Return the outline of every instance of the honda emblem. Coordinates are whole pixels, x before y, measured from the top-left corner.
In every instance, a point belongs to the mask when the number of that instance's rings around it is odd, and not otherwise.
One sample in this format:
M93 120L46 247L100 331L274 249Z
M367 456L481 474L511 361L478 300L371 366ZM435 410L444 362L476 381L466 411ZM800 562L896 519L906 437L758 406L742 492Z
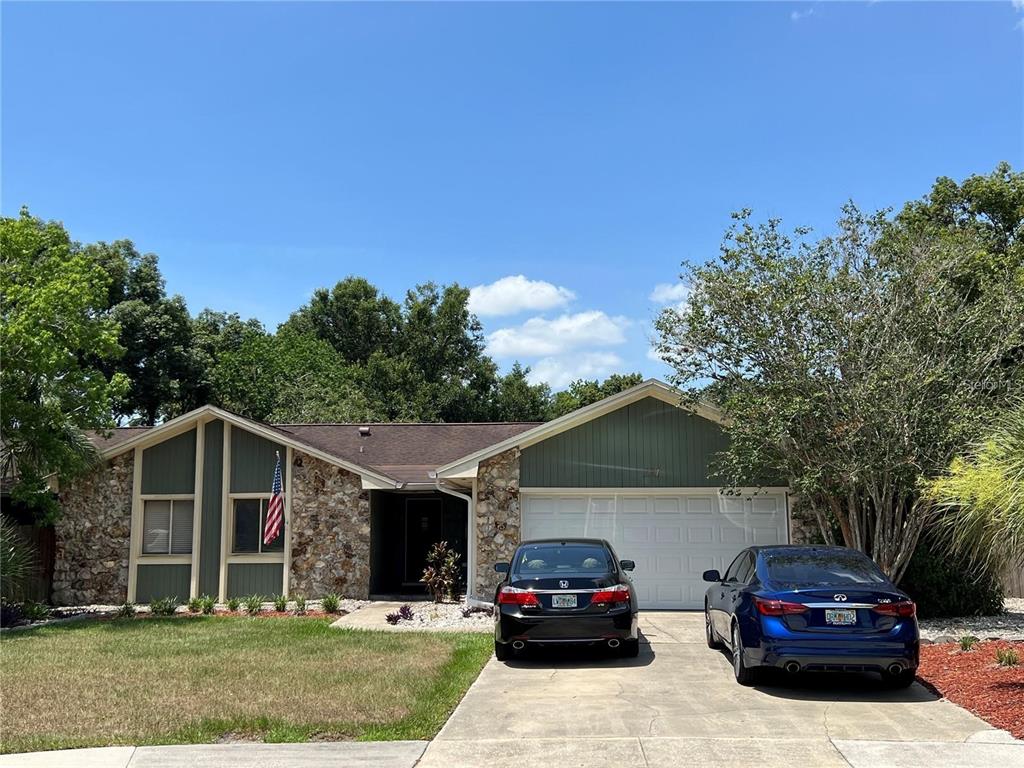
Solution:
M560 580L559 583L559 587L563 589L565 589L569 587L569 581L567 580Z

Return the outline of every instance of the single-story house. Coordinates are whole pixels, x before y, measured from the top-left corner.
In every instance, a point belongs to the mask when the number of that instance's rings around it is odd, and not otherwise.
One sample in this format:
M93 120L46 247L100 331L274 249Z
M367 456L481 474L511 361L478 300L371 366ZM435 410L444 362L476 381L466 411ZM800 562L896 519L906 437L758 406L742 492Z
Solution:
M584 535L609 539L622 557L637 561L634 580L646 608L700 608L704 596L703 570L722 569L746 545L784 543L803 536L804 524L791 520L787 488L722 489L715 485L709 465L726 443L721 414L710 406L682 409L677 391L654 379L547 423L265 424L208 405L151 428L121 428L93 438L103 460L101 468L58 489L64 514L56 525L55 601L64 604L143 602L166 596L298 595L314 599L331 592L354 598L407 594L419 589L426 551L441 539L462 554L469 597L489 602L498 579L493 563L510 559L521 539ZM281 461L285 501L283 534L267 547L261 539L277 456Z

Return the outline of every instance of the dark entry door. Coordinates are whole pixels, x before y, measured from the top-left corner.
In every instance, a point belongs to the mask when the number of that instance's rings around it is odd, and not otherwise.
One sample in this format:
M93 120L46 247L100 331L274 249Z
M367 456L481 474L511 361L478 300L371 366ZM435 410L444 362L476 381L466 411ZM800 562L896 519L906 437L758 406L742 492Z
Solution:
M426 566L426 556L433 545L444 539L444 508L442 500L438 498L407 498L405 509L405 540L406 544L405 561L404 584L411 585L422 583L422 573Z

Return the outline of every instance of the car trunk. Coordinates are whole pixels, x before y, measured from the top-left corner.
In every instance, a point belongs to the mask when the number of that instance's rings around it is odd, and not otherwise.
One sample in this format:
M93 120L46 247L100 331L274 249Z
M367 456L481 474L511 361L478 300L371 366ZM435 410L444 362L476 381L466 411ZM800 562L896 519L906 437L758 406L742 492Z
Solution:
M890 632L901 618L877 612L874 607L880 604L903 602L907 599L904 595L890 590L867 587L850 588L844 587L792 589L779 594L779 599L809 605L809 610L803 613L784 615L784 622L790 630L818 633L867 634Z
M594 612L604 613L609 609L607 604L593 605L592 600L596 590L607 589L619 583L612 574L545 574L524 578L522 574L515 576L511 582L511 586L521 589L528 589L537 592L537 597L541 605L541 612L554 612L568 614Z

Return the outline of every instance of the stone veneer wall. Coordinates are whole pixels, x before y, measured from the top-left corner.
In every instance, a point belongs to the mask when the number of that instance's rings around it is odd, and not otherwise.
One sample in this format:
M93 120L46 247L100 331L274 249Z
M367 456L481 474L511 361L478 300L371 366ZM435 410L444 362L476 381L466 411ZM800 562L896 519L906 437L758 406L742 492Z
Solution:
M494 563L504 561L510 561L521 539L520 470L520 449L514 448L480 463L477 476L476 511L476 562L473 595L480 599L489 601L502 577L494 571Z
M362 489L360 476L295 450L292 471L290 593L314 599L333 592L345 597L365 599L369 594L370 560L370 517L369 492Z
M72 481L60 490L59 499L62 513L55 525L55 567L53 579L53 601L57 605L121 604L127 599L129 561L134 453L129 451L104 464L102 468Z

